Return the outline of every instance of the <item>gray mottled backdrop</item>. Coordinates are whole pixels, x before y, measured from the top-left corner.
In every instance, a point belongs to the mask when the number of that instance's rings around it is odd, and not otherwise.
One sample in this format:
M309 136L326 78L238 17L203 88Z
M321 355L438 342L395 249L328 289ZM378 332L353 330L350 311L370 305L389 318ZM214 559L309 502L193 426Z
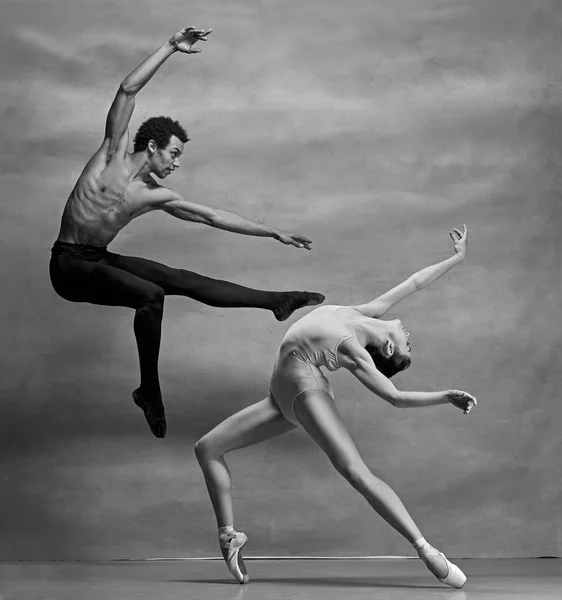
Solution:
M116 252L136 254L252 286L319 290L333 303L364 302L425 265L446 257L451 249L447 229L467 222L472 233L467 263L396 310L412 334L414 365L396 380L399 387L413 389L465 388L479 398L480 406L467 418L450 407L401 412L370 395L346 372L333 377L341 411L368 464L400 493L427 538L453 556L532 556L562 554L560 431L562 427L560 349L561 220L560 215L562 6L558 0L291 0L177 1L3 0L0 43L2 200L0 208L1 274L0 559L99 558L208 555L216 552L214 520L192 449L194 442L221 419L265 395L273 357L287 326L258 310L212 309L180 297L167 300L161 366L170 433L164 441L154 439L129 396L139 377L129 310L67 303L52 292L46 269L64 201L84 164L100 143L106 111L122 77L180 26L192 24L215 29L201 56L174 55L139 96L132 128L150 115L166 113L184 122L191 136L180 170L170 181L189 198L313 237L310 254L263 239L237 236L155 214L134 222L111 246ZM238 526L251 536L250 554L295 555L405 554L412 551L332 469L325 457L301 431L232 456Z

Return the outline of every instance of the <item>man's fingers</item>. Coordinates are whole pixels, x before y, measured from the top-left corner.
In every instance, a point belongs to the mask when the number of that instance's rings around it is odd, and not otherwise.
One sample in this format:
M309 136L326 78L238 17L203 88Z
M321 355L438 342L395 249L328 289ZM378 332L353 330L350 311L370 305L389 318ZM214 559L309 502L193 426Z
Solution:
M305 243L309 244L312 243L312 240L300 234L288 234L291 238L301 243Z
M212 32L212 29L205 30L201 29L197 29L194 27L190 26L185 28L180 32L186 37L191 36L196 37L200 40L206 41L206 37Z
M454 227L454 232L460 237L458 238L462 238L463 235L459 229L455 228Z
M290 242L296 244L294 245L304 246L308 247L312 242L313 241L303 235L297 234L287 234L287 237L292 241Z
M306 243L294 240L292 241L292 245L296 246L298 248L304 248L309 250L311 249L309 245Z
M312 242L303 236L287 234L282 237L278 240L285 244L292 245L298 248L305 248L311 250L310 245Z

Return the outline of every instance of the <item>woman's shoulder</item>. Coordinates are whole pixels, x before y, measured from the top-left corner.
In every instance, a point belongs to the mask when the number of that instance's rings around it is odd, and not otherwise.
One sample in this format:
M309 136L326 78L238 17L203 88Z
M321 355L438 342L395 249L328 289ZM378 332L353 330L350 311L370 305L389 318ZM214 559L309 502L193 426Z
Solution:
M345 305L330 304L326 304L317 307L313 312L320 311L325 310L323 311L341 312L345 314L352 313L356 315L361 315L361 313L351 306Z
M339 320L341 319L351 321L364 320L368 318L356 308L351 306L345 305L334 305L330 308L332 308L335 314L337 314Z

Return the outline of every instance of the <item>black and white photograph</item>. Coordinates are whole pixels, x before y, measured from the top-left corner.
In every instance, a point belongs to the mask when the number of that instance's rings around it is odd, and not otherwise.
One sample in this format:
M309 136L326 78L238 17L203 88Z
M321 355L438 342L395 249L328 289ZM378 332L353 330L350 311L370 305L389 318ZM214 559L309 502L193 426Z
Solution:
M562 592L562 4L559 0L209 0L153 2L146 0L2 0L0 71L1 148L0 261L2 347L0 353L0 600L561 600Z

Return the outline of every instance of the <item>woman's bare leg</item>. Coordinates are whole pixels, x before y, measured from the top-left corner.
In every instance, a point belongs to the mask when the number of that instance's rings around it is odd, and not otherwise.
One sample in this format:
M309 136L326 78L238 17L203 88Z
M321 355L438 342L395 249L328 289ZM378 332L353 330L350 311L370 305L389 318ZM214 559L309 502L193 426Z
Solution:
M377 512L384 519L411 543L423 536L397 495L390 487L371 472L361 457L354 442L339 415L332 397L319 389L302 393L296 400L294 406L295 415L303 427L326 454L336 469L369 503Z
M198 441L195 447L196 456L203 471L209 495L215 512L219 533L219 541L223 557L231 574L242 584L248 582L249 578L242 556L242 549L247 541L246 534L235 531L231 491L232 482L230 473L223 455L233 450L249 446L287 432L296 427L284 418L270 396L269 397L229 417Z
M296 427L283 417L273 400L269 396L265 399L248 407L229 417L200 439L195 446L195 452L204 475L209 494L215 513L218 527L233 525L233 513L231 493L232 480L223 455L234 450L250 446L285 433Z
M458 588L464 585L466 578L459 568L448 561L446 557L426 542L418 528L395 492L384 482L375 476L368 468L359 454L357 448L339 415L332 397L321 389L302 393L296 400L293 407L296 417L306 431L324 451L334 466L347 480L363 496L382 518L414 545L420 557L432 573L447 585Z

